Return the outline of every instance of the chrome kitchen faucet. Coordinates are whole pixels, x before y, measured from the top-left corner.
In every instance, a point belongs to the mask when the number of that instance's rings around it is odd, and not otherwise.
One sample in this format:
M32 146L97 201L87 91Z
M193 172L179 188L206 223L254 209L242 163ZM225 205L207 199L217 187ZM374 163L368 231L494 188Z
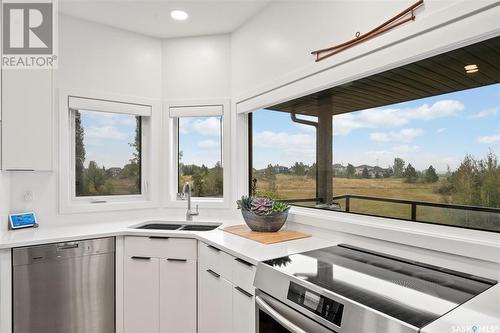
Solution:
M181 200L187 200L187 201L186 221L191 221L193 220L193 216L198 216L199 212L198 205L196 205L196 210L194 213L191 209L191 186L189 183L185 183L183 190L180 196Z

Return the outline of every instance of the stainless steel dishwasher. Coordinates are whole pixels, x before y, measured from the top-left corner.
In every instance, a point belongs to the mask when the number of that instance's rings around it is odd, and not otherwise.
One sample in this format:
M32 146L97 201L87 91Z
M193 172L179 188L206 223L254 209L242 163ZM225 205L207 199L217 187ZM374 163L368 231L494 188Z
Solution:
M95 239L19 248L15 248L12 253L13 273L13 333L111 333L115 331L115 245L114 238Z

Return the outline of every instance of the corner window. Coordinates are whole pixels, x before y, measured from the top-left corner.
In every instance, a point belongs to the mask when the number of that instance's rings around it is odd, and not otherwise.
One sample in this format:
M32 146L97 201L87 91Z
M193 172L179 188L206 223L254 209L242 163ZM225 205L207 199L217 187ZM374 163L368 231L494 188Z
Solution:
M142 155L142 140L141 135L142 121L140 116L125 114L77 110L73 110L74 137L75 197L102 196L133 195L140 195L142 191L141 179Z
M212 116L210 117L181 117L177 119L178 125L178 192L182 192L182 188L186 182L192 185L193 196L198 197L204 197L223 198L223 192L222 136L223 128L223 120L222 116Z
M201 203L214 207L229 204L224 196L227 192L227 185L228 170L224 168L229 146L226 141L229 134L228 120L230 116L226 111L229 107L226 100L216 100L194 101L190 103L185 101L178 103L170 101L168 107L169 126L173 126L173 135L170 147L173 161L172 166L174 170L169 178L168 189L170 193L170 201L174 201L177 193L177 200L180 200L180 194L187 182L191 185L193 198Z
M61 113L60 124L60 203L62 212L82 212L104 210L142 208L152 204L153 197L150 190L149 181L152 174L150 160L152 106L98 99L70 96L66 96L61 104L68 107L67 112Z
M298 206L350 213L376 216L500 232L500 93L500 37L498 37L392 70L251 113L250 186L251 194L280 198Z

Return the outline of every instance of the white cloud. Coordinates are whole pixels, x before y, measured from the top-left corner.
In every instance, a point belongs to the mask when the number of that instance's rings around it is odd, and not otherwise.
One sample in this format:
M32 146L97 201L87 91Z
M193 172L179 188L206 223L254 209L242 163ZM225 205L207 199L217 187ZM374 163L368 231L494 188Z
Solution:
M420 149L419 146L415 145L400 145L392 147L392 151L396 152L397 153L406 153L415 152L419 150Z
M454 100L441 100L431 105L425 104L415 108L405 108L399 109L395 108L377 109L371 109L365 110L355 113L342 114L334 117L334 127L335 135L348 135L353 129L368 128L391 128L403 126L414 120L429 120L453 116L464 110L464 106L461 102Z
M309 134L302 133L296 134L292 134L284 132L280 132L264 131L255 134L253 139L256 146L263 147L273 147L277 149L290 147L291 146L314 146L315 140L313 136Z
M479 137L477 140L479 143L488 144L490 144L500 142L500 134L496 135L495 135Z
M93 126L85 129L85 139L96 140L96 139L115 140L125 140L128 138L128 134L124 132L119 131L116 127L112 126L103 126L99 127L97 126Z
M496 106L495 108L491 108L483 110L473 115L469 116L470 119L478 119L485 118L487 117L496 115L498 111L498 109Z
M258 168L264 168L268 163L276 164L291 165L298 160L309 164L314 162L316 157L315 152L315 136L311 133L300 133L294 134L283 132L264 131L256 133L253 138L254 146L258 149L267 152L254 155L254 165Z
M442 133L446 131L446 128L438 128L436 131L437 134Z
M219 148L220 146L219 142L213 140L207 139L209 140L205 140L198 142L197 146L201 148L207 149L214 148Z
M194 121L193 125L193 129L200 134L210 136L220 136L221 127L221 123L219 119L220 118L211 117L203 120L198 119Z
M206 117L208 118L201 119L185 118L181 118L179 125L179 130L181 134L187 134L193 131L199 134L207 136L221 136L221 123L219 117Z
M378 142L389 142L393 141L400 142L410 142L419 136L423 135L424 133L423 129L413 128L405 128L407 129L402 129L398 131L382 132L378 132L370 133L370 140Z
M126 114L112 113L108 112L86 111L80 111L82 116L89 119L95 124L101 126L121 125L124 126L136 126L136 120L135 116Z
M179 122L179 132L182 134L188 134L190 130L191 124L191 118L181 118Z

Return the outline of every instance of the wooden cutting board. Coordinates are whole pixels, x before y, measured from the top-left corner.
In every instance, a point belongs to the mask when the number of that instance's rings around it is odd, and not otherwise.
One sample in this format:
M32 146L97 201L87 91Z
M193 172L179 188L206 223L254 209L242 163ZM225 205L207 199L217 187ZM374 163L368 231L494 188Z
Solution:
M272 244L277 243L310 237L309 235L294 231L283 230L276 232L255 232L250 230L247 225L237 225L233 226L230 226L223 229L225 231L248 239L264 244Z

